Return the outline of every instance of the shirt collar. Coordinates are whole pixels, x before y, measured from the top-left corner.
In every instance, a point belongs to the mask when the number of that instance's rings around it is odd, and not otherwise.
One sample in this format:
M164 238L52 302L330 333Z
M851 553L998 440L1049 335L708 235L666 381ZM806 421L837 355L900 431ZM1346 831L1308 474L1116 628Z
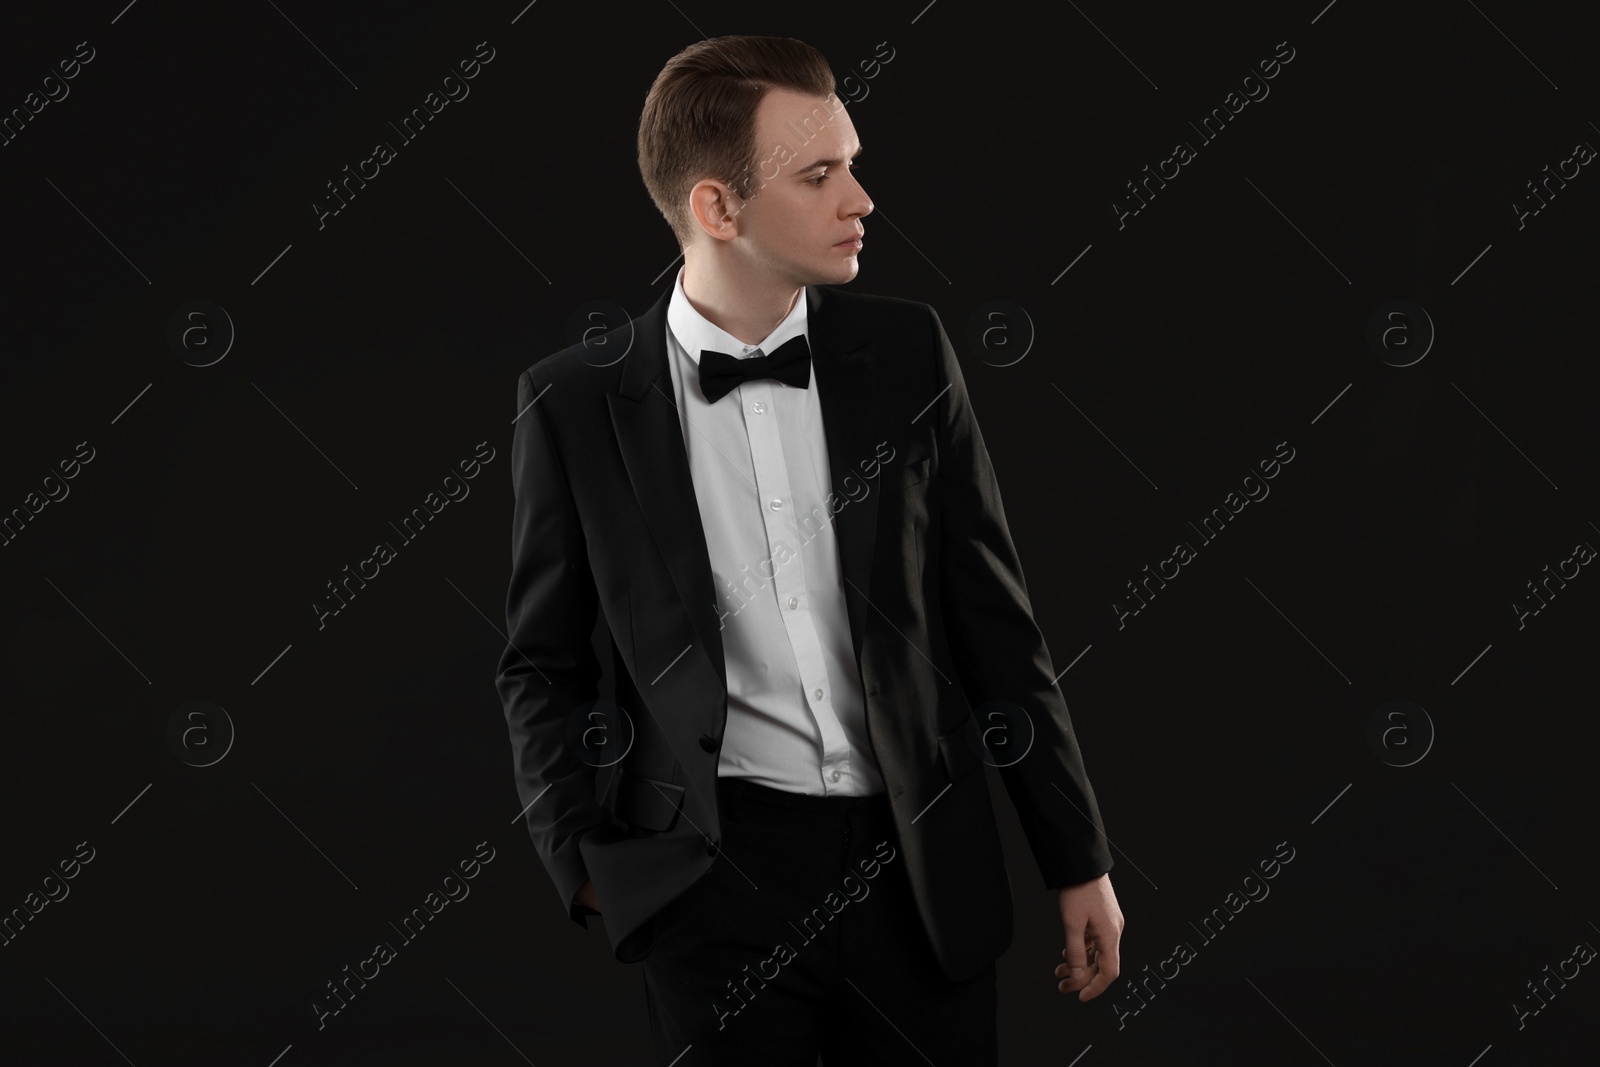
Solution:
M682 286L684 268L680 266L667 312L668 324L672 334L697 366L702 348L723 352L738 358L745 358L756 348L769 355L780 345L796 336L807 336L807 295L803 289L790 312L758 345L748 346L705 318L688 300Z

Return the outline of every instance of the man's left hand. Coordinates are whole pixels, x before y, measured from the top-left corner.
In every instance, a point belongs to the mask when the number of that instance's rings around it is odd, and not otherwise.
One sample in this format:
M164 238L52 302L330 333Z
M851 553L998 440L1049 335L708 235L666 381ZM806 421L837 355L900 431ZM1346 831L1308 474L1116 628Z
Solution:
M1059 991L1064 994L1078 989L1080 1002L1091 1000L1105 990L1119 974L1119 947L1124 921L1107 873L1087 882L1061 887L1057 891L1066 940L1062 954L1066 962L1055 969Z

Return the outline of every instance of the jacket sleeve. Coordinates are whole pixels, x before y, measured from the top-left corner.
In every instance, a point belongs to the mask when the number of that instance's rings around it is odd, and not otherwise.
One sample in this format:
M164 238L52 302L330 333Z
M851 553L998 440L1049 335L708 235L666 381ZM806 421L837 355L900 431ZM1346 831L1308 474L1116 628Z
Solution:
M518 408L511 453L513 489L512 568L506 606L509 643L500 656L496 684L509 728L516 786L532 842L571 919L586 928L589 909L575 903L573 897L588 877L578 846L584 832L607 819L594 794L596 768L579 758L567 742L569 717L597 698L600 668L590 642L598 601L579 514L546 414L552 397L542 396L529 370L519 377Z
M930 336L938 357L940 397L936 403L938 460L937 471L941 607L955 671L995 759L1047 889L1089 881L1114 866L1098 808L1042 633L1033 618L1021 566L1007 526L999 488L952 345L934 309L928 305ZM1026 745L1030 722L1032 737L1025 756L1017 758L994 742Z

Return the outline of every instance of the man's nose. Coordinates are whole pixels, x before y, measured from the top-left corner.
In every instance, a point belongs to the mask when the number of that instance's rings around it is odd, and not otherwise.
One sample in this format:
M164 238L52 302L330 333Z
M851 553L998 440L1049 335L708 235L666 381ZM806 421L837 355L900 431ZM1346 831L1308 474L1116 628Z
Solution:
M846 217L857 216L864 217L872 213L874 206L872 201L858 181L852 176L851 180L855 183L858 195L848 200L846 204L847 210Z

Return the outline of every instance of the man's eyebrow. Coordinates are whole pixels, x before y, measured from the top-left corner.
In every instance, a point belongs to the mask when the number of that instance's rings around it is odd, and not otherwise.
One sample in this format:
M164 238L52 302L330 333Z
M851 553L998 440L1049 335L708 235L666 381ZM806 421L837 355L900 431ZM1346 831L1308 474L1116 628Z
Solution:
M843 160L836 158L817 159L795 173L806 173L821 167L833 167L842 165ZM863 153L864 145L858 147L851 157L852 161Z

